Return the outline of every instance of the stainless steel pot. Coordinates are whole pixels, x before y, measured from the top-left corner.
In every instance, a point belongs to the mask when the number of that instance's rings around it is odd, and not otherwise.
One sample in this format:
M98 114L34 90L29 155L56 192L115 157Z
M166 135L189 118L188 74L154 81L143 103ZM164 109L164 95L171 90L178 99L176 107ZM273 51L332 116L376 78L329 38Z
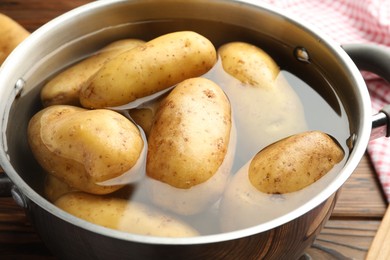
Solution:
M0 139L0 153L1 165L11 181L13 198L25 209L40 236L53 253L64 259L273 259L298 259L313 241L330 215L337 198L338 191L357 166L365 151L372 132L377 136L389 135L388 122L389 108L372 117L370 99L365 83L357 67L341 46L296 20L277 11L254 3L229 0L131 0L127 1L99 1L80 7L53 20L36 31L11 54L0 70L0 110L2 135ZM331 82L348 115L351 136L349 140L351 153L342 170L317 194L295 209L279 218L247 229L227 233L189 238L163 238L134 235L104 228L79 219L57 208L41 195L43 176L38 175L39 167L33 159L27 143L26 130L28 121L39 108L39 89L42 82L65 66L96 50L111 41L126 37L138 37L146 40L165 33L183 29L196 31L211 39L217 45L236 39L260 43L270 52L276 54L284 60L299 74L323 73L326 79ZM390 53L388 49L368 46L344 46L358 64L390 79Z

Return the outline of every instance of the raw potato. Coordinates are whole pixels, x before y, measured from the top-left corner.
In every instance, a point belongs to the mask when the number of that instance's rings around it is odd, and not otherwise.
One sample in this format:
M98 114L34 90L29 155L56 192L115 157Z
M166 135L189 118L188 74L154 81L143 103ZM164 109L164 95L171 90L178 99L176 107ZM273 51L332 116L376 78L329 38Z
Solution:
M172 86L186 79L199 76L207 72L216 62L216 50L212 43L204 37L194 32L188 31L182 31L163 35L152 40L143 45L123 53L106 63L82 88L80 94L80 101L83 106L87 108L96 108L111 107L123 105L142 97L147 96Z
M221 231L226 232L247 228L273 220L294 210L315 196L328 181L332 180L334 175L328 176L335 165L343 159L344 155L343 151L335 141L323 132L313 131L295 135L279 141L262 150L236 173L227 186L220 203L219 212ZM317 182L320 177L324 183ZM325 176L331 179L324 180ZM338 172L332 171L332 175Z
M161 101L161 98L156 99L151 102L149 102L145 105L140 106L142 107L131 109L128 111L129 115L134 121L137 125L138 124L144 131L147 138L150 134L150 131L155 118L156 112Z
M56 201L58 198L67 193L76 191L75 189L71 187L66 183L60 180L56 177L50 174L47 174L45 180L44 186L44 190L45 198L52 202Z
M235 133L232 121L229 101L220 87L210 80L203 78L193 78L181 82L160 104L149 137L146 170L147 175L150 179L150 192L154 203L178 213L187 215L196 213L215 202L221 194L230 172L235 150Z
M42 167L48 172L75 189L96 194L103 194L113 192L124 185L103 186L97 183L124 175L136 164L143 150L144 145L138 128L125 117L114 111L102 109L98 110L91 110L65 105L54 105L40 111L30 119L28 130L28 140L33 154Z
M229 97L237 124L237 130L240 134L237 142L239 146L240 154L238 155L244 163L251 159L257 152L266 146L282 138L307 130L307 126L303 107L297 95L292 88L280 73L279 68L270 56L258 47L242 42L233 42L224 45L219 48L218 53L221 59L221 64L226 73L220 73L217 80Z
M344 153L339 144L334 141L331 137L324 133L319 131L310 131L291 136L268 146L259 152L252 160L249 168L248 177L253 186L257 188L260 192L275 194L282 194L300 190L318 180L343 159Z
M155 114L155 110L146 108L142 108L140 109L131 109L129 112L130 117L134 120L134 122L140 126L144 131L146 136L149 136L151 127L152 127L153 122Z
M187 224L180 220L137 202L129 202L125 199L116 198L107 196L101 196L88 194L79 192L80 193L69 193L56 200L55 205L71 214L95 224L109 228L131 233L143 235L165 237L191 237L200 235L197 231Z
M79 93L82 85L94 74L102 67L104 63L116 56L125 51L144 44L144 41L136 39L122 39L114 42L101 49L95 54L72 66L60 73L48 82L41 90L41 98L42 102L45 107L52 105L80 105L79 97Z
M178 188L187 189L206 181L214 175L224 160L228 149L232 123L229 100L219 86L206 78L193 78L182 82L161 102L149 137L147 163L146 169L148 176Z
M232 42L224 45L219 48L218 52L222 60L222 65L225 71L243 83L258 88L268 89L269 88L274 88L274 83L280 71L279 67L269 55L261 49L253 45L242 42Z
M229 147L225 158L222 164L211 178L204 182L187 189L178 188L146 176L145 183L145 187L150 198L153 203L161 208L170 210L175 213L187 216L196 214L212 207L221 196L230 176L232 165L234 159L235 145L235 133L233 133L230 138Z
M0 13L0 66L11 52L25 39L31 34L19 24L15 21L9 17L5 15Z
M301 200L298 204L293 201L294 197L285 199L283 195L273 195L260 192L250 183L248 176L248 170L250 162L249 162L236 173L232 177L225 190L219 205L219 214L220 228L222 232L228 232L252 227L256 225L271 221L294 209L298 205L302 205Z

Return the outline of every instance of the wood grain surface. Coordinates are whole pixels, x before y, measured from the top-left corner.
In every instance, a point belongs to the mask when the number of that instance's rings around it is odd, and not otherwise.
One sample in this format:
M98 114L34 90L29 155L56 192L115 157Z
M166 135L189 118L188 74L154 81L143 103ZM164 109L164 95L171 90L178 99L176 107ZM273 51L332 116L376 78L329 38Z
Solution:
M350 178L344 185L332 216L308 253L314 259L365 259L366 255L386 210L387 205L374 171L366 154L362 159L358 167ZM55 259L38 237L22 209L10 197L0 198L0 259ZM60 1L48 0L0 0L0 12L10 16L31 32L57 16L80 5L92 1L82 0L64 0Z
M366 257L367 259L368 260L389 259L390 259L390 248L388 244L390 240L390 207L388 207L380 225L376 234L372 242Z

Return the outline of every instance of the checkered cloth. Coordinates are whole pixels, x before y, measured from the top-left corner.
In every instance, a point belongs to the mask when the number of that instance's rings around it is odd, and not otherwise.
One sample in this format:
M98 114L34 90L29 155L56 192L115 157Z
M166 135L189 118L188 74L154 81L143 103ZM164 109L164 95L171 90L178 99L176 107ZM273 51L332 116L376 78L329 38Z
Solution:
M250 2L263 3L268 4L286 12L326 34L340 44L351 43L375 43L387 46L390 46L390 0L253 0ZM367 149L371 160L373 164L388 200L390 203L390 139L386 138L379 138L370 142ZM380 110L386 104L390 104L390 87L389 83L376 77L372 74L363 74L370 93L372 104L373 114Z

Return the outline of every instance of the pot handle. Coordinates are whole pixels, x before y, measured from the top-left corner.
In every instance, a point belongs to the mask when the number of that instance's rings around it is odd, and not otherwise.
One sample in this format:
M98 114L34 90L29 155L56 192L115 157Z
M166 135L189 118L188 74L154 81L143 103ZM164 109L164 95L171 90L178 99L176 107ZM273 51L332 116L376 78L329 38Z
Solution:
M341 46L352 59L359 69L372 72L376 74L390 83L390 48L385 46L373 44L346 44ZM371 139L375 139L383 136L390 137L390 104L382 108L377 114L373 116Z
M0 166L0 198L3 197L12 197L16 204L23 208L27 208L28 207L28 203L26 198L13 183L9 177L6 174Z

